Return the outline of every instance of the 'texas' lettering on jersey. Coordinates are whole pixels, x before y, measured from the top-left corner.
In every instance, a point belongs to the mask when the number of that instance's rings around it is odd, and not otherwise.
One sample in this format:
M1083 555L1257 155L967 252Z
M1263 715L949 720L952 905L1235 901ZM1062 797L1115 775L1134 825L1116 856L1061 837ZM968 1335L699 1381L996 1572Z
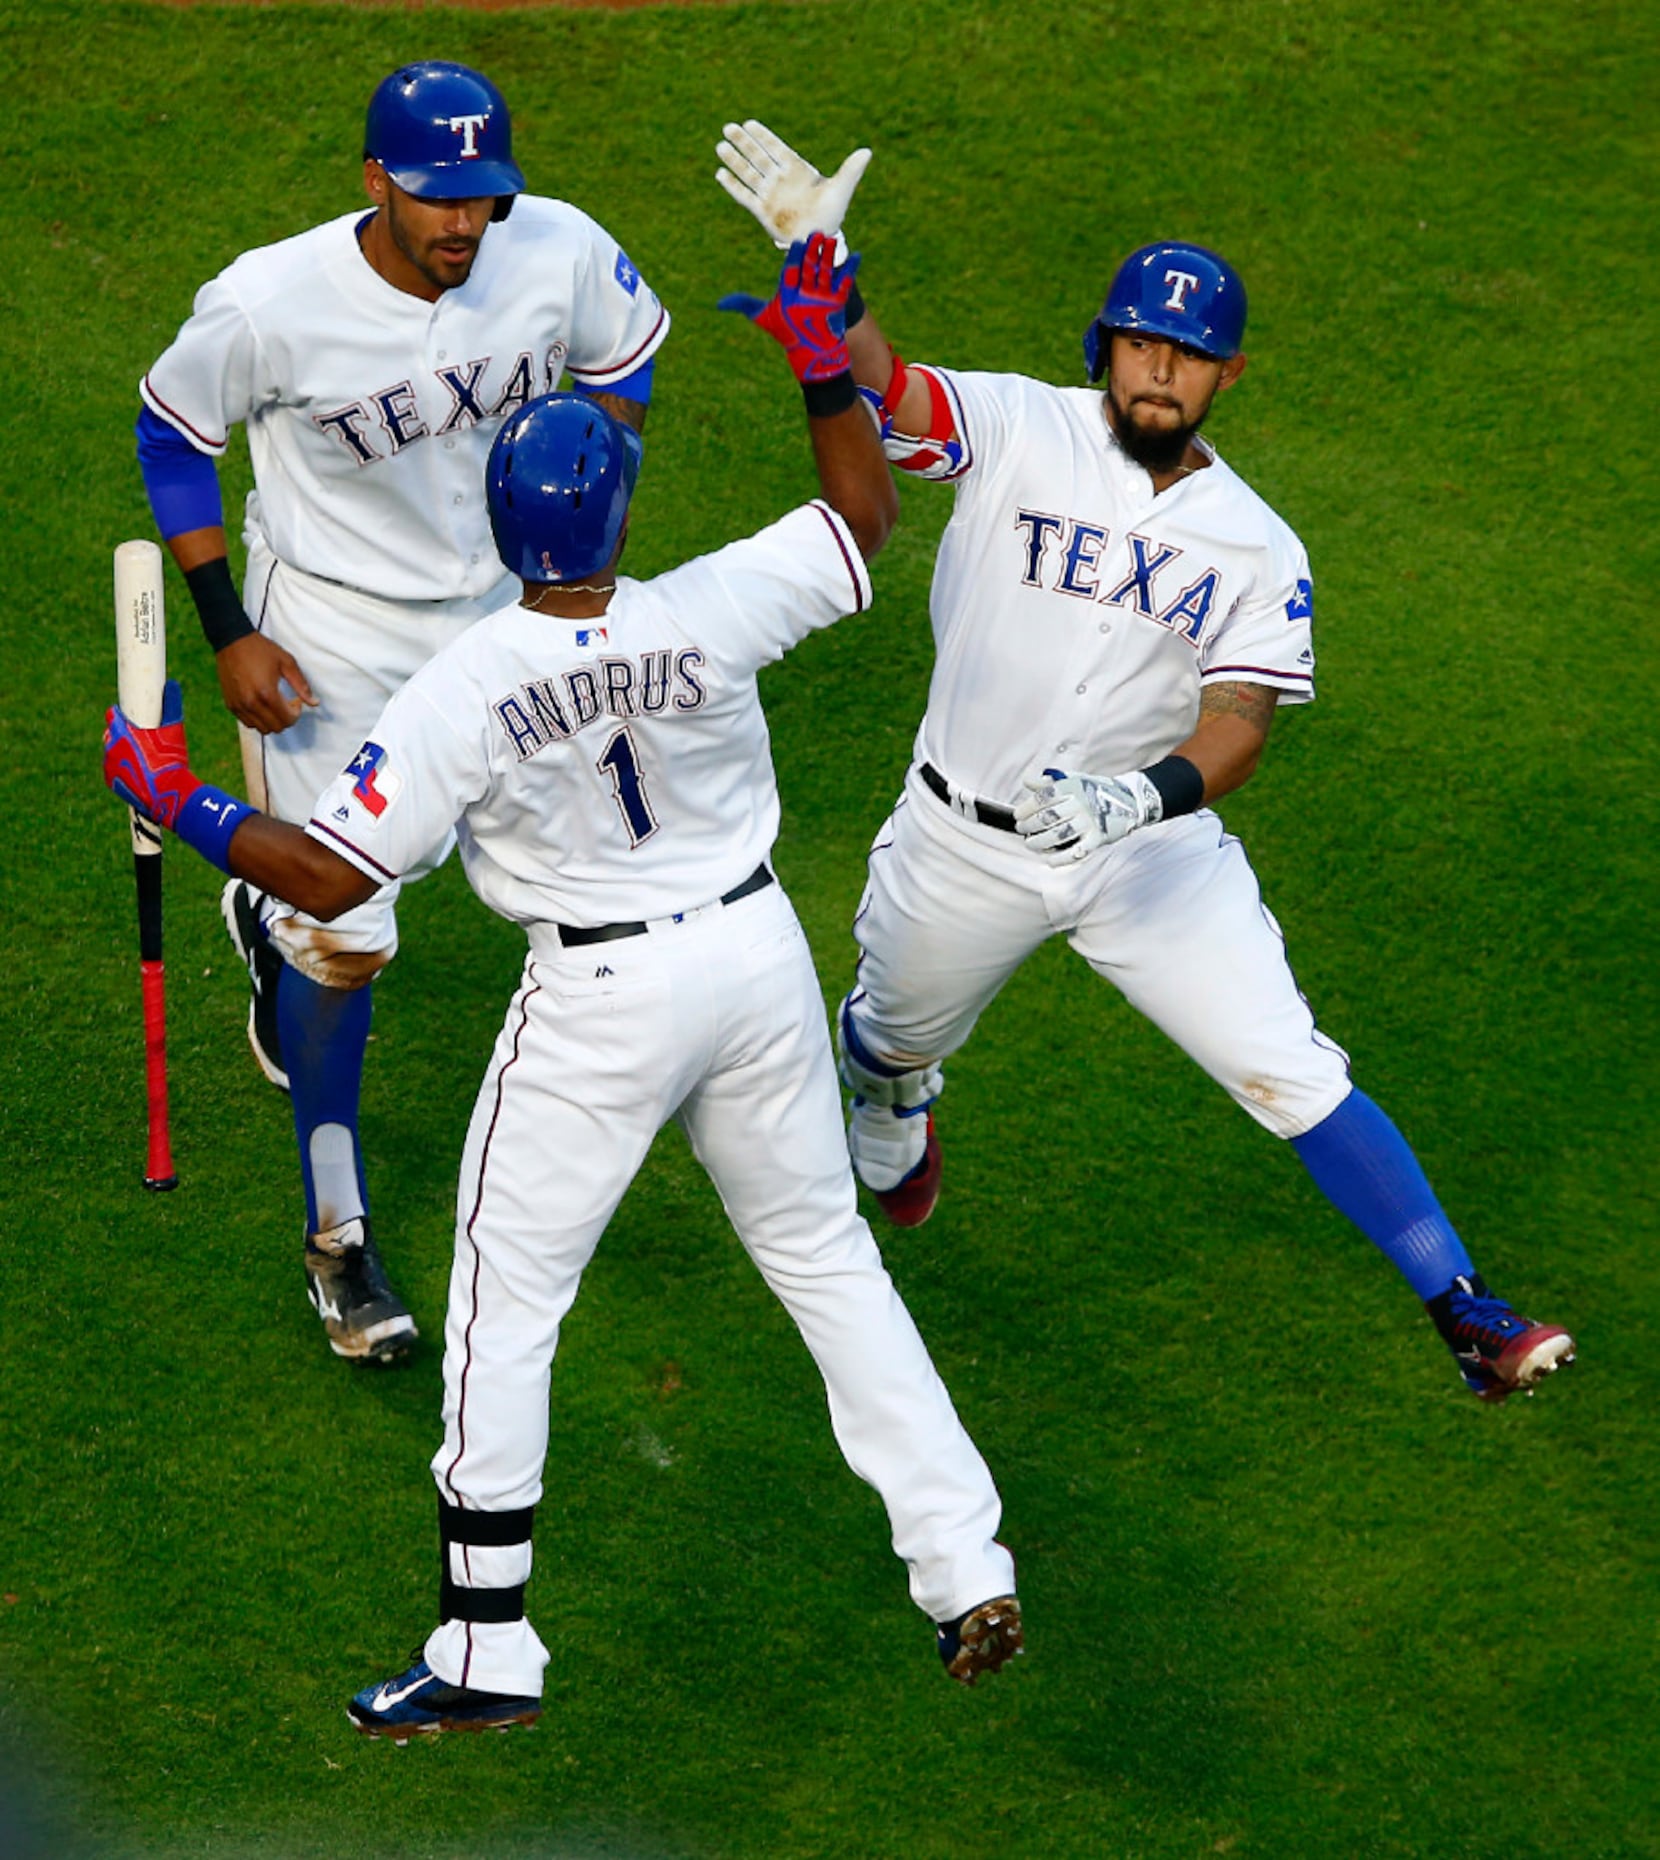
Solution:
M311 414L312 423L337 442L358 467L398 455L414 443L430 437L444 437L484 421L503 419L538 395L554 391L563 372L567 344L558 340L548 348L539 368L533 351L520 351L501 380L491 386L487 381L492 358L486 357L435 370L431 378L446 396L436 427L423 418L415 384L408 378L328 412Z
M1211 566L1194 576L1173 567L1184 551L1130 531L1114 549L1107 527L1057 515L1023 509L1017 512L1014 527L1023 534L1022 584L1046 588L1081 599L1124 607L1169 629L1196 649L1217 599L1221 571ZM1155 580L1163 574L1163 585L1155 590Z
M696 646L674 651L664 649L632 657L604 656L561 675L527 681L491 705L520 763L549 746L569 739L603 716L627 720L658 715L666 711L689 712L702 708L708 693L696 675L706 656Z

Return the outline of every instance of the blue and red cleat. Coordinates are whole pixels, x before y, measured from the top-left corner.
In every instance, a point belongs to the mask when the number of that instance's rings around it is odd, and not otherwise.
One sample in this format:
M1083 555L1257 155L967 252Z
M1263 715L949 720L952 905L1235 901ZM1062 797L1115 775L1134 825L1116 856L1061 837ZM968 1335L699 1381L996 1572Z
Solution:
M1517 1392L1530 1393L1542 1379L1574 1361L1576 1345L1572 1336L1560 1327L1539 1324L1523 1316L1491 1292L1479 1275L1457 1277L1447 1291L1426 1302L1426 1308L1456 1359L1467 1386L1479 1399L1497 1404Z

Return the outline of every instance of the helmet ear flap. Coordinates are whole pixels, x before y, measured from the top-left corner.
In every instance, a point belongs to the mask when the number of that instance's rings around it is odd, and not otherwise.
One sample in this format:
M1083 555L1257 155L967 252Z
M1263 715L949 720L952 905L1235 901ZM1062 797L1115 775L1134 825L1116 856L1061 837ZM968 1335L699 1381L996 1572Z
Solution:
M1083 349L1086 368L1086 379L1092 385L1099 383L1104 372L1108 356L1110 334L1098 318L1087 329L1083 338Z
M491 216L492 223L498 223L507 219L512 211L516 197L515 195L504 195L496 197Z

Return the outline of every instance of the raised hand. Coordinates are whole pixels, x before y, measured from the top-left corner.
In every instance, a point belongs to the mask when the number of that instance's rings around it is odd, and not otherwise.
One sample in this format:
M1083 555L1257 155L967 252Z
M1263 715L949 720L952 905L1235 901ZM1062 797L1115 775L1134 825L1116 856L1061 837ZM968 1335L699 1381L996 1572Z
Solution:
M778 246L785 248L817 231L838 238L848 205L872 155L868 148L853 150L833 176L826 177L761 123L751 118L742 124L728 123L716 152L724 167L715 176L724 191L754 216ZM838 244L837 257L845 257L845 244Z
M775 296L767 301L738 293L722 298L718 308L744 314L782 345L799 382L821 382L848 371L851 365L845 337L845 308L860 259L853 253L840 266L835 262L833 241L819 231L790 247Z

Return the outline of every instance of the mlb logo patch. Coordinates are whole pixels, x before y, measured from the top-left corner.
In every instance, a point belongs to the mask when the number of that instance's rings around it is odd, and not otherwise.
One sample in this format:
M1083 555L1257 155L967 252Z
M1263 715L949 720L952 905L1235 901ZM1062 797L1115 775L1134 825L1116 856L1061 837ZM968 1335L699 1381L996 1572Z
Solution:
M576 644L580 647L608 644L608 630L604 628L581 628L576 631Z
M626 294L632 298L636 296L640 281L640 275L626 254L619 250L614 271L616 281Z
M401 789L401 780L389 766L384 747L367 740L347 766L346 773L356 777L351 791L353 799L368 812L373 821L378 821L396 798Z
M1285 613L1288 622L1306 621L1312 619L1313 608L1311 579L1301 578L1296 584L1294 594L1286 604Z

